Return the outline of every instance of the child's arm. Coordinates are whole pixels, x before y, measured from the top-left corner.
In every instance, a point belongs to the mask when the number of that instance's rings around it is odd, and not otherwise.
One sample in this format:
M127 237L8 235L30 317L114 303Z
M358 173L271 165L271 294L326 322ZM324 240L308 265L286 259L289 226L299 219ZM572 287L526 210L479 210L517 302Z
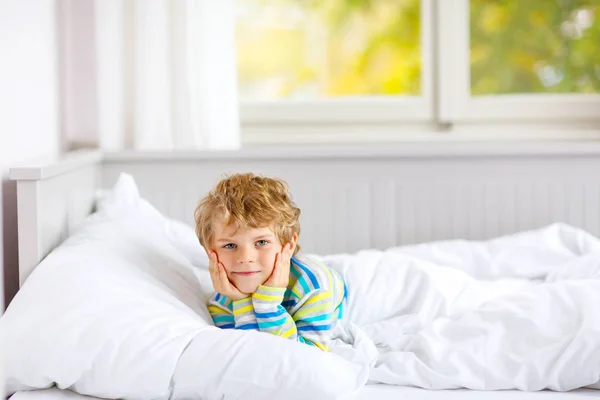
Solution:
M216 326L223 329L237 329L246 330L253 329L257 330L259 329L254 312L251 297L247 297L243 299L232 301L218 293L214 293L208 303L208 309L213 320Z
M281 254L277 254L274 269L272 275L252 296L252 301L258 326L261 331L309 344L327 350L333 324L341 312L340 305L344 296L344 284L340 277L321 264L314 267L320 270L321 281L304 266L300 266L302 273L307 273L306 278L299 278L300 285L294 293L300 299L301 307L295 311L292 317L282 304L289 280L291 249L286 245Z
M258 290L252 296L256 319L260 331L267 332L275 335L305 343L327 350L327 344L331 336L331 330L335 317L336 307L332 292L325 290L317 290L310 293L301 307L291 316L281 304L286 289L282 288L263 286L259 286Z

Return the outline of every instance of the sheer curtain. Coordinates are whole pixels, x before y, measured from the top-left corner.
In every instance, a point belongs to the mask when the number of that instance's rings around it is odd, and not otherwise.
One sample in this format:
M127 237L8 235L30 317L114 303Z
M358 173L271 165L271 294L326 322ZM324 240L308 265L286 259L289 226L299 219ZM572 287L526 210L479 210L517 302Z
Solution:
M235 48L234 1L230 0L62 0L60 7L63 43L63 116L65 135L73 141L92 142L104 149L164 150L177 149L234 149L240 147Z

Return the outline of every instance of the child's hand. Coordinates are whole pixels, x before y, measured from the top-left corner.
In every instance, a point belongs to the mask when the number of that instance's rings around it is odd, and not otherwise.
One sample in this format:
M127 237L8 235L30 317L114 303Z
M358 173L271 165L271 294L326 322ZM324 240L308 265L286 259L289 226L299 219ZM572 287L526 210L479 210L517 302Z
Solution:
M288 242L283 248L281 252L276 254L274 266L272 273L268 280L262 285L266 286L284 288L288 287L289 281L290 265L290 261L293 254L292 251L291 246Z
M218 261L216 252L210 250L209 257L209 272L215 291L233 301L242 299L248 297L249 295L241 292L229 281L223 264Z

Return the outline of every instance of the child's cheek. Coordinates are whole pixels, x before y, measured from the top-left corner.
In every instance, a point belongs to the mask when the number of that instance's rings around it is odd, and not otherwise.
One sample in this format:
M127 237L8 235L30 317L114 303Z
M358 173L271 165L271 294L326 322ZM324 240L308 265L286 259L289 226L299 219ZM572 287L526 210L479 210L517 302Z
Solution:
M275 256L271 257L268 257L263 264L263 272L266 274L264 275L270 276L272 273L274 268Z
M215 250L215 251L217 254L218 262L223 265L228 277L230 277L229 266L230 264L227 255L223 252L222 251L220 252Z

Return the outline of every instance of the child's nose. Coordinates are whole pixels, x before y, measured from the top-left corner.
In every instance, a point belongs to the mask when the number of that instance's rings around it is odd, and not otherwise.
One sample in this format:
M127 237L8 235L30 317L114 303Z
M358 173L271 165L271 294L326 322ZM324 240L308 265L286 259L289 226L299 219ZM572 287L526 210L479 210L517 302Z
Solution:
M250 263L254 262L255 258L255 250L250 248L241 247L239 252L238 253L238 263Z

